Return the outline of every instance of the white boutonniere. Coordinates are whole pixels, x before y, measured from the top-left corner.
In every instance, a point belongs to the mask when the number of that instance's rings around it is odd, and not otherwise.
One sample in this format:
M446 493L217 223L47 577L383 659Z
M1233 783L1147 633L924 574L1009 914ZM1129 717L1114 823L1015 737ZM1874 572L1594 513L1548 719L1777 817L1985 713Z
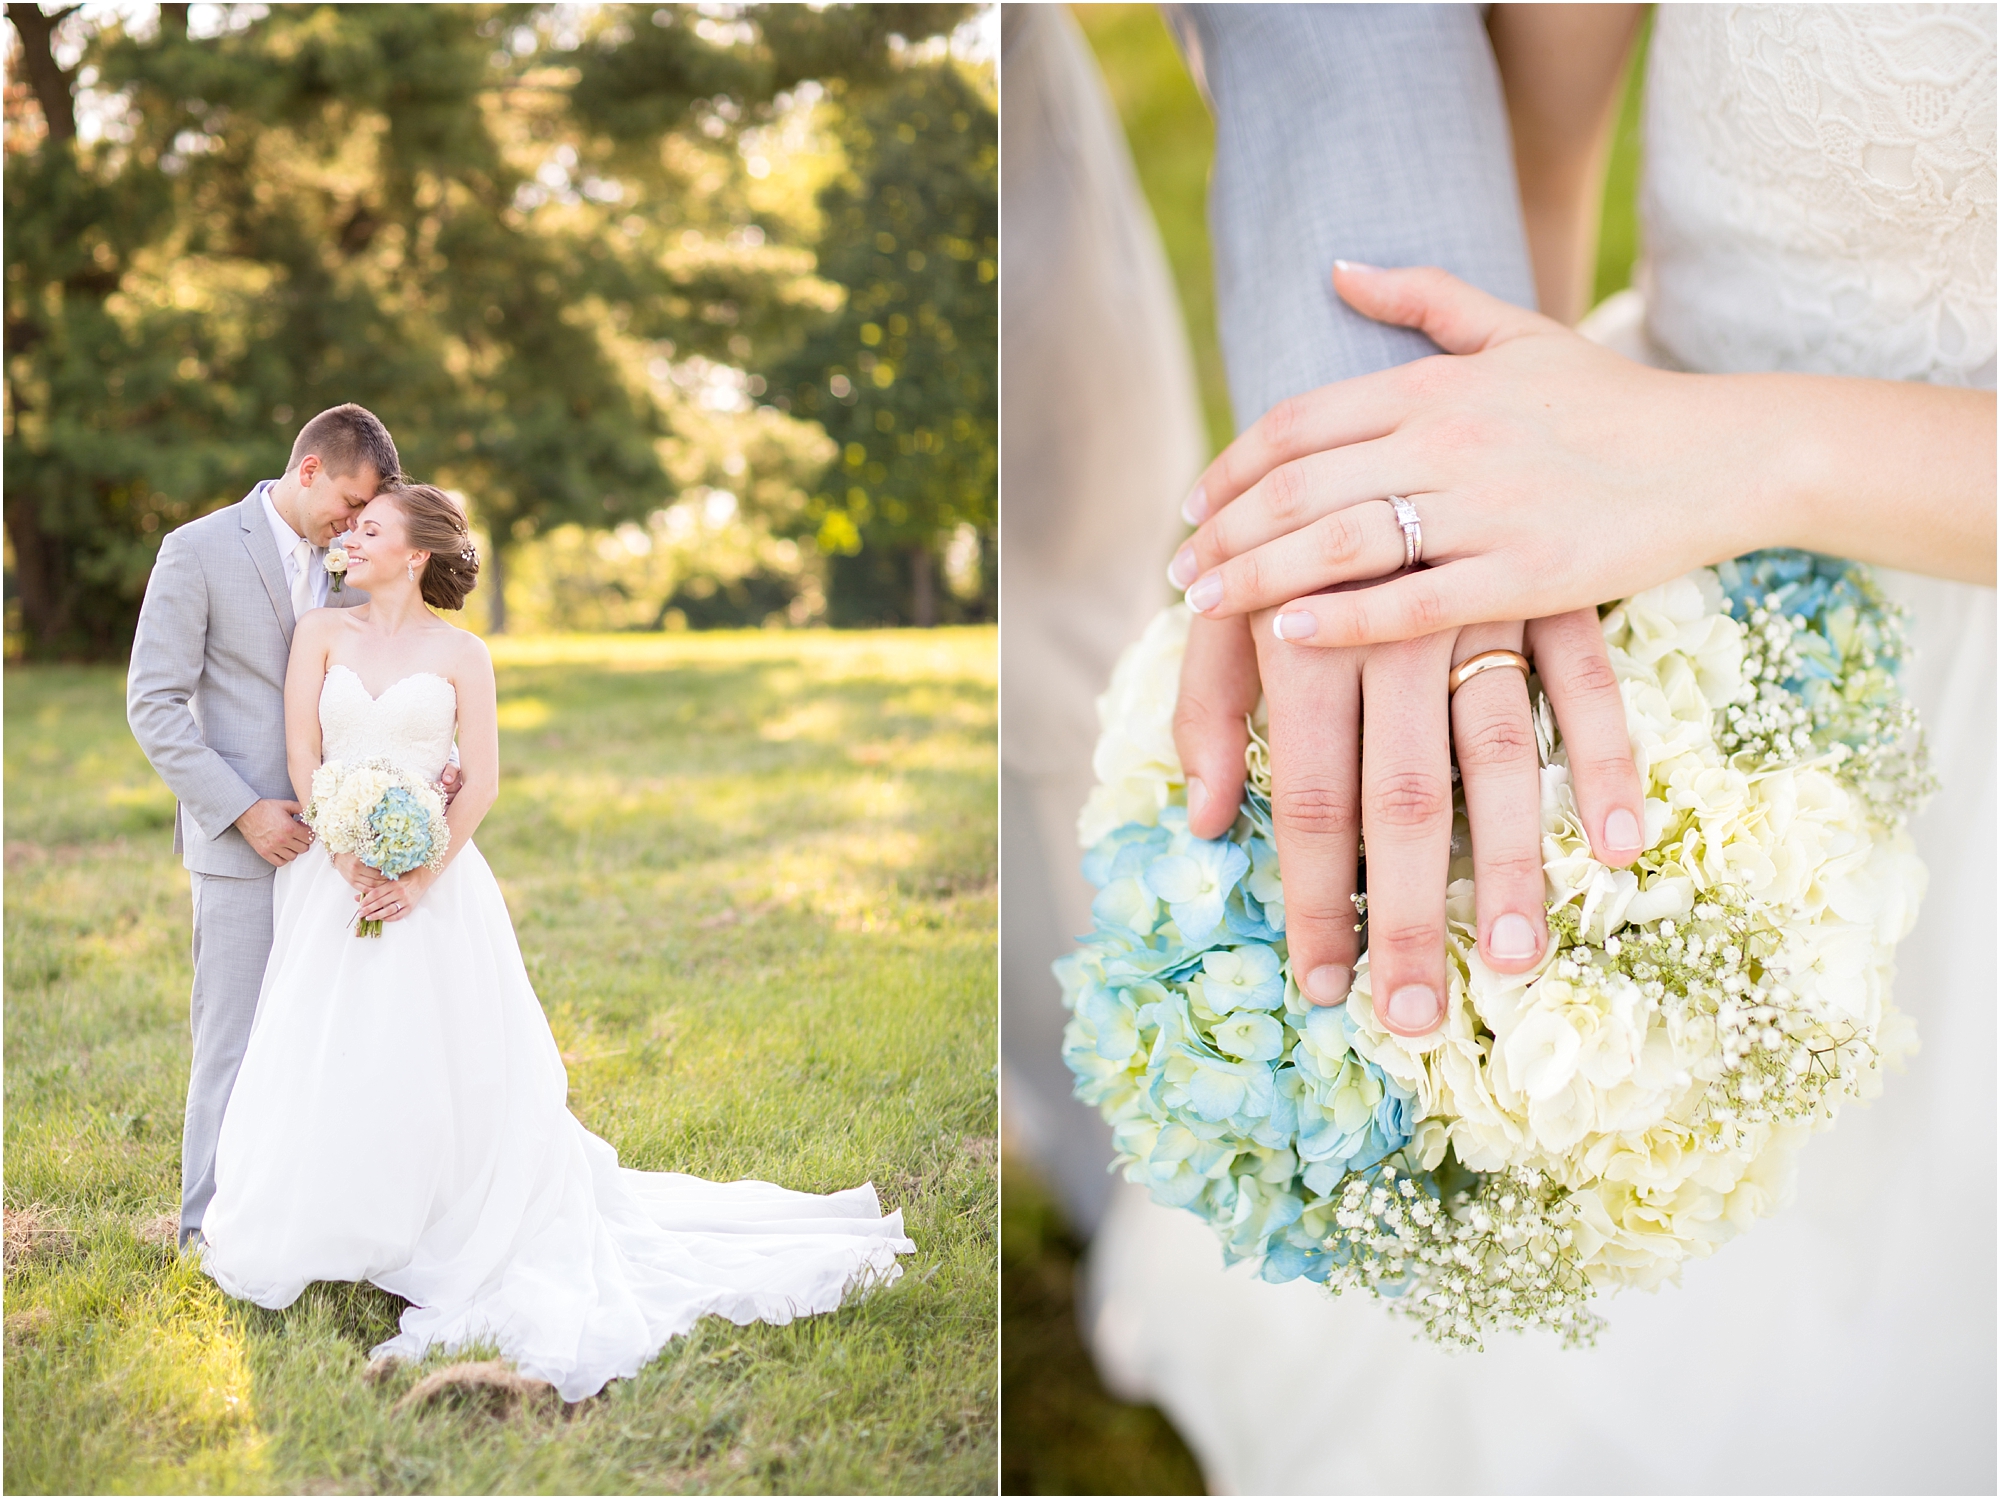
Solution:
M330 579L329 586L331 592L337 594L342 591L345 576L348 569L348 556L344 546L337 537L325 554L323 565Z

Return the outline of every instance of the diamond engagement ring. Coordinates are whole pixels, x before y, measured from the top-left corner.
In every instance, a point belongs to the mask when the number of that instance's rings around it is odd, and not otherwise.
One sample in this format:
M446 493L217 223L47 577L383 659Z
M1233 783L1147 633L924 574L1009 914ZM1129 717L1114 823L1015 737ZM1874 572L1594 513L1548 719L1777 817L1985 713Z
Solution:
M1406 498L1394 494L1386 497L1393 508L1398 524L1403 532L1406 554L1405 569L1414 568L1421 562L1423 549L1421 521L1415 506Z
M1448 677L1448 697L1454 695L1464 683L1482 672L1496 668L1508 667L1520 670L1525 681L1531 670L1530 661L1521 653L1504 649L1495 649L1475 654L1453 668Z

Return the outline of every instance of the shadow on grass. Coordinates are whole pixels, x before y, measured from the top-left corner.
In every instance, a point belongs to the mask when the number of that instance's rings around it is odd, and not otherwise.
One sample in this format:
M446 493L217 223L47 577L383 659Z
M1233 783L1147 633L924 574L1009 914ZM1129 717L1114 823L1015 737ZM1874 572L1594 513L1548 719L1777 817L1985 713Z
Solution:
M1197 1464L1168 1420L1156 1408L1122 1403L1105 1391L1079 1333L1076 1311L1076 1268L1083 1248L1070 1233L1055 1202L1038 1178L1011 1160L1004 1168L1002 1196L1002 1388L1001 1493L1011 1495L1108 1494L1200 1495L1207 1492Z

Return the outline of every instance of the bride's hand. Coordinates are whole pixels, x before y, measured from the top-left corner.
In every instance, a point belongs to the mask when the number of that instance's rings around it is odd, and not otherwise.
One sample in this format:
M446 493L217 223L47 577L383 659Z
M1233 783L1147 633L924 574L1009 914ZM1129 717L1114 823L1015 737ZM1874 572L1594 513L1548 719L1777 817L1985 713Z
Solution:
M1261 693L1268 699L1274 833L1284 877L1286 937L1292 967L1309 999L1325 1005L1344 1000L1360 950L1354 895L1360 842L1367 847L1367 926L1375 1008L1384 1026L1403 1035L1425 1035L1442 1019L1445 976L1445 893L1452 838L1451 747L1455 741L1470 821L1479 946L1487 964L1502 973L1531 969L1546 950L1538 761L1524 677L1513 668L1480 672L1449 697L1446 677L1453 666L1482 651L1527 649L1563 726L1580 811L1598 858L1622 866L1641 852L1641 791L1625 728L1622 698L1610 669L1594 608L1527 625L1485 625L1387 646L1323 652L1290 651L1245 619L1192 620L1173 731L1187 780L1190 831L1201 837L1221 837L1235 819L1244 781L1245 719Z
M386 880L371 890L361 892L358 897L360 919L388 922L398 921L411 914L436 877L437 871L422 867L393 880Z
M334 867L343 879L360 894L365 894L387 882L387 877L380 871L362 862L357 855L350 853L330 855Z
M1436 269L1378 270L1343 265L1335 286L1359 312L1424 332L1447 353L1322 388L1278 405L1215 459L1188 504L1200 527L1169 572L1197 611L1218 618L1276 608L1272 628L1283 641L1333 647L1410 638L1476 621L1543 617L1637 592L1683 572L1765 546L1799 546L1976 581L1991 579L1993 400L1984 393L1805 375L1696 375L1652 370L1598 346L1556 322L1498 300ZM1386 495L1407 496L1420 516L1424 568L1365 589L1327 594L1330 584L1387 578L1405 565L1405 538Z

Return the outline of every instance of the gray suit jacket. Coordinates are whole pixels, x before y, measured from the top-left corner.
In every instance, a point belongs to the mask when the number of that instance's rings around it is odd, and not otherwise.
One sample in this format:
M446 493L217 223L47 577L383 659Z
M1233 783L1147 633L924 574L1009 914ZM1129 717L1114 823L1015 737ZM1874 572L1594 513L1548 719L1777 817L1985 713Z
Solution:
M256 800L292 798L285 748L283 688L295 620L283 563L256 490L242 501L182 526L166 536L149 580L134 640L128 676L128 721L144 753L178 799L174 846L189 870L221 876L262 877L273 872L233 824ZM366 601L366 594L350 588L328 596L332 607L350 607Z

